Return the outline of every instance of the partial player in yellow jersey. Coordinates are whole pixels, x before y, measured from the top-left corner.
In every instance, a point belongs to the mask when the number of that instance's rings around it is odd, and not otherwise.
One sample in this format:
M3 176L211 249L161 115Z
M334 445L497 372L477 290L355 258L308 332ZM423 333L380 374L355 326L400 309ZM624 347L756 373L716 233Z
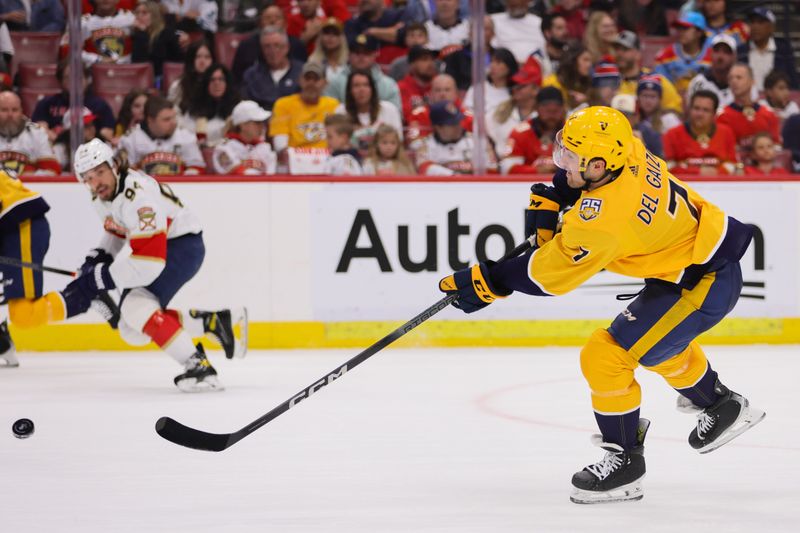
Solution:
M645 286L607 328L595 330L581 352L581 368L590 388L593 410L601 433L592 440L607 452L601 460L573 475L572 502L592 503L642 499L641 481L645 473L644 440L650 421L640 417L641 392L633 371L640 365L661 375L679 394L678 409L696 413L698 422L688 437L690 446L704 454L728 442L763 419L765 413L749 405L749 401L721 383L695 338L719 322L736 305L742 286L740 260L752 240L752 228L727 215L668 172L665 162L649 153L634 136L628 121L618 110L596 106L572 114L557 137L553 160L563 171L554 178L554 187L534 186L529 213L533 214L529 230L538 227L537 249L499 265L486 261L442 279L439 288L445 293L459 293L454 305L469 314L515 291L541 296L554 296L569 292L603 269L644 279ZM561 233L555 233L559 210L569 205L575 206L564 214Z
M65 319L75 291L68 288L61 292L51 292L43 295L43 273L41 269L23 268L20 263L41 265L49 247L50 228L45 215L51 208L38 192L31 191L13 175L4 170L0 170L0 255L5 260L0 263L0 367L19 367L15 346L8 330L8 318L15 327L27 328ZM103 300L88 301L86 307L93 306L115 327L117 310L115 304L103 292Z

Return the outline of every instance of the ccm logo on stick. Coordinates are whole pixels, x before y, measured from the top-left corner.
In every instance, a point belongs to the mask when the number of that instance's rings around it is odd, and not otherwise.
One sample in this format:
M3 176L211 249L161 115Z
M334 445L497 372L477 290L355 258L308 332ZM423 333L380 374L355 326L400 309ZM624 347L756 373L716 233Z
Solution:
M289 404L289 408L293 407L302 400L308 398L318 390L347 373L347 366L344 365L327 376L321 379L310 386L306 390L302 391L290 399Z

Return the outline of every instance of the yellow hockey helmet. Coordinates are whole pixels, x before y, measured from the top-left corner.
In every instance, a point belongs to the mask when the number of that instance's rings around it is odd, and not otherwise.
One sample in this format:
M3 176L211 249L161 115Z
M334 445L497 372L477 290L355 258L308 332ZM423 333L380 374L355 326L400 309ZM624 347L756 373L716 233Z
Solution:
M603 106L593 106L573 113L568 117L560 136L563 148L577 155L579 160L578 165L580 172L584 172L589 162L593 159L599 158L605 160L607 172L612 173L623 168L632 151L633 141L633 134L631 125L627 118L618 110Z

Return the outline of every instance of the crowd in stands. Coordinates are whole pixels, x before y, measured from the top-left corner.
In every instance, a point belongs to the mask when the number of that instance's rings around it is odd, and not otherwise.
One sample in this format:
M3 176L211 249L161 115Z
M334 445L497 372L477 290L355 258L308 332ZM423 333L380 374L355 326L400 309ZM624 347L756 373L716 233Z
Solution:
M473 138L472 127L476 114L482 113L487 131L486 160L490 174L553 173L552 142L570 112L594 105L612 106L625 114L649 150L667 161L674 173L735 176L800 172L800 83L791 42L776 35L776 14L760 4L737 13L723 0L487 0L484 21L486 80L473 80L469 0L245 0L225 3L212 0L84 0L81 24L84 106L81 118L69 117L71 68L65 4L60 0L0 0L0 164L18 172L55 173L70 172L70 128L79 119L85 141L97 137L111 144L131 166L156 175L187 174L254 175L294 173L443 176L472 173Z

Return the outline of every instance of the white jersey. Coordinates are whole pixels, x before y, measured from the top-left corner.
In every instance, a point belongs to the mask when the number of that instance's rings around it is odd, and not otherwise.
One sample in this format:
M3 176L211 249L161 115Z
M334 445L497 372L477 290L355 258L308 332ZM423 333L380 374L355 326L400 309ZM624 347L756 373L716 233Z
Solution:
M199 148L196 135L182 128L177 128L171 137L164 139L153 138L138 124L120 139L119 150L126 150L130 166L151 175L197 174L205 170L205 162Z
M448 47L456 46L460 47L466 42L470 40L470 28L468 20L459 20L454 26L447 28L442 27L433 20L427 20L424 24L428 34L428 43L424 46L432 50L442 50Z
M686 94L685 101L689 101L694 93L700 90L708 90L714 93L718 96L719 102L718 110L720 113L730 104L734 102L734 97L730 88L726 85L723 89L715 82L710 72L705 72L696 75L690 82ZM754 85L751 91L751 97L753 101L758 101L758 90Z
M108 270L118 288L144 287L153 282L163 269L166 262L166 252L167 240L190 234L200 233L202 228L198 218L182 204L168 185L160 184L150 176L134 170L129 170L113 200L109 202L94 197L93 204L104 225L106 232L100 246L116 257ZM130 253L119 253L125 243L129 245Z
M355 150L338 151L331 154L325 162L323 174L331 176L359 176L363 174L361 165L355 154Z
M474 145L472 137L468 132L464 132L461 138L454 142L441 142L434 133L424 138L416 155L420 174L434 176L442 176L458 174L472 174L472 156ZM487 142L487 152L486 157L487 169L494 169L496 165L496 160Z
M85 64L93 64L100 61L104 58L109 58L118 63L130 63L132 50L132 41L131 36L136 15L127 10L120 9L114 15L105 17L94 14L84 14L81 18L81 37L84 43L82 58ZM62 39L62 46L68 46L69 33L65 33Z
M46 133L38 124L28 121L22 131L16 137L8 137L0 136L0 164L7 169L12 171L19 175L24 173L45 174L59 174L61 169Z
M215 173L223 175L255 175L276 174L277 156L268 143L263 140L256 143L245 143L237 136L230 134L222 142L215 147L213 154L213 162Z

